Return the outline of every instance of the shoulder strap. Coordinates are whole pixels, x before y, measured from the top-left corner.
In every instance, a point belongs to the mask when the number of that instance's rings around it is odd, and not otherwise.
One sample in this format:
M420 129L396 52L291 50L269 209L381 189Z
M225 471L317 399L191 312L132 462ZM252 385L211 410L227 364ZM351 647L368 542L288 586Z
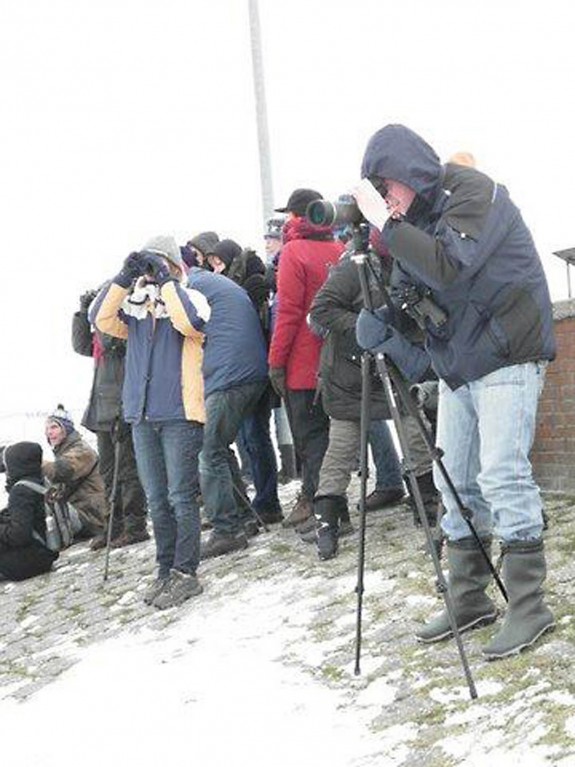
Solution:
M27 487L32 490L40 494L45 495L48 489L45 486L30 480L18 480L13 487L20 485Z

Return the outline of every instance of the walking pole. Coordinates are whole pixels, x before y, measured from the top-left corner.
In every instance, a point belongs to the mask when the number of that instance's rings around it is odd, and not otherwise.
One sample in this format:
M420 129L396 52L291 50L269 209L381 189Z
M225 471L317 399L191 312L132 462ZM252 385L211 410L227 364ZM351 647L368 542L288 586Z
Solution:
M112 427L111 436L114 446L114 464L112 484L109 499L110 514L108 520L108 526L106 536L106 542L105 561L103 579L105 583L108 578L110 549L114 516L115 503L118 487L118 483L120 459L121 441L119 437L119 418L116 418Z
M367 352L363 352L361 359L362 388L361 397L360 430L360 487L359 510L359 540L356 590L357 598L355 651L355 675L361 674L360 665L362 630L362 611L364 587L365 547L367 482L368 476L368 434L370 419L371 379L370 381L371 355Z
M242 491L236 482L232 479L233 490L236 501L250 512L254 517L259 526L261 526L264 532L269 532L269 529L259 514Z
M411 453L403 427L385 356L379 352L375 357L375 362L385 393L396 430L406 468L405 472L425 536L436 574L437 589L443 598L451 630L455 640L471 698L476 699L477 693L455 616L453 605L433 540L414 469ZM353 257L358 269L364 304L366 309L373 312L373 305L371 299L366 271L366 251L356 253Z

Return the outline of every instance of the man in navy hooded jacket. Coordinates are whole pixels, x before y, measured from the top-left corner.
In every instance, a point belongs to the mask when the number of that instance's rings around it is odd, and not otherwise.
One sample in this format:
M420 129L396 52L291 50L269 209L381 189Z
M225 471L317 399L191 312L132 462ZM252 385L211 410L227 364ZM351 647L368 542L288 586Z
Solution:
M534 437L537 403L543 384L546 363L555 356L551 305L545 275L530 233L506 189L476 169L449 163L443 167L433 149L413 131L401 125L386 125L370 139L362 163L362 180L353 192L357 202L395 260L392 282L396 292L411 286L430 297L445 313L445 322L426 321L426 349L441 382L437 442L444 451L444 463L465 505L473 511L473 524L489 550L492 534L502 541L503 576L510 603L501 629L483 650L490 660L519 652L555 624L551 612L544 602L542 586L546 572L542 538L543 526L541 500L528 457ZM463 630L494 621L498 612L485 591L492 575L439 471L434 477L447 511L441 523L448 540L449 587L459 628ZM407 352L406 341L387 321L389 314L372 315L364 310L358 322L358 339L364 347L398 358ZM421 628L417 637L424 642L433 642L452 636L448 617L444 612Z

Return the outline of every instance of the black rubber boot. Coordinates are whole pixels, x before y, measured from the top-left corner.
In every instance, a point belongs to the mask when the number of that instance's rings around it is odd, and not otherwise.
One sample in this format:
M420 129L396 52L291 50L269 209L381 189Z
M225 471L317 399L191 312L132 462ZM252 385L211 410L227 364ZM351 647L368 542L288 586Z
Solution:
M316 539L319 559L327 560L336 556L338 547L339 529L339 523L341 515L347 513L347 500L344 496L329 495L317 496L314 500L314 514L316 522Z
M497 618L497 610L493 602L485 593L492 576L488 565L474 538L470 537L455 541L447 541L447 557L449 565L449 579L448 586L453 606L455 619L460 632L491 623ZM430 643L446 639L453 635L447 611L445 610L416 632L416 638L421 642ZM489 556L491 545L491 538L482 539L485 550Z
M546 576L546 567L543 543L541 539L530 541L522 541L503 544L503 563L502 574L508 597L508 605L504 620L500 630L482 651L488 660L503 658L515 654L532 645L541 635L555 626L553 614L544 602L544 595L542 585Z

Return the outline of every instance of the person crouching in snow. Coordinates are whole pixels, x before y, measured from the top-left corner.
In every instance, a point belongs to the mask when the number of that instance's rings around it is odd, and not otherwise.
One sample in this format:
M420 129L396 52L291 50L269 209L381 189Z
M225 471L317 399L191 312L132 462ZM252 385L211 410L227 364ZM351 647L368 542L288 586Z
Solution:
M7 478L6 489L9 494L7 508L0 511L0 579L19 581L48 572L59 554L50 550L41 542L46 539L46 524L44 499L41 494L21 483L22 479L42 485L42 447L36 442L17 442L4 448L2 459Z
M103 548L106 542L105 533L109 510L104 483L98 468L99 459L97 453L84 440L75 427L71 416L60 403L55 410L47 417L45 427L46 438L52 449L55 457L55 461L44 461L43 468L44 476L53 484L61 486L64 498L77 509L82 525L79 538L93 538L89 548L96 550Z

